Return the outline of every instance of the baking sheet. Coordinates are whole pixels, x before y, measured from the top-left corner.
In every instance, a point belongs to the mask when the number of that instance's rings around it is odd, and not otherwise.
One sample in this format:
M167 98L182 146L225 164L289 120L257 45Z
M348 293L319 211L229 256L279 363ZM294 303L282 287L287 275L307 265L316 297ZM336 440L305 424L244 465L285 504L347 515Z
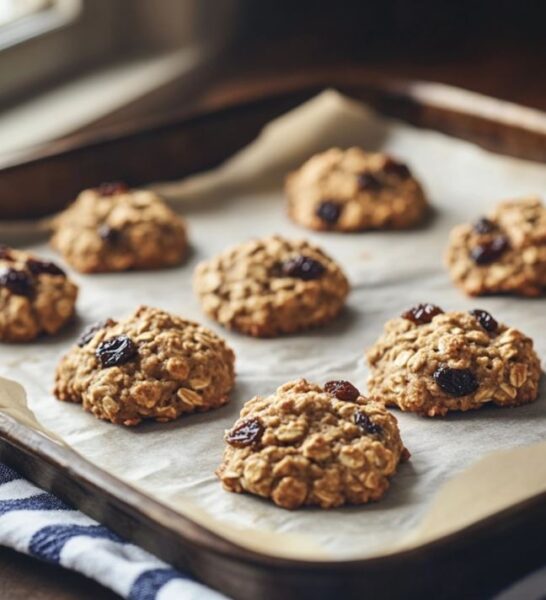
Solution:
M530 300L505 297L469 299L451 285L441 260L449 228L489 210L501 198L546 191L546 167L489 153L468 143L378 117L361 105L329 90L267 126L260 138L220 168L181 182L154 186L188 217L192 247L191 257L182 267L154 272L94 275L70 274L81 287L77 322L58 337L26 345L0 346L0 375L24 384L29 406L43 430L48 430L93 463L228 538L254 549L280 556L314 559L355 559L388 553L448 533L533 495L546 491L546 402L544 378L538 402L515 409L489 408L433 420L396 412L405 443L413 459L400 467L385 498L380 503L326 511L311 508L289 513L259 498L224 492L213 472L221 460L224 430L234 422L243 403L255 394L267 394L286 381L301 377L321 383L336 378L349 379L364 391L367 370L362 354L381 332L384 322L417 302L430 301L448 310L486 308L497 318L533 336L541 358L546 357L546 299ZM189 416L168 424L147 424L131 430L97 421L78 406L57 402L50 393L55 365L85 325L110 316L118 318L129 314L138 303L158 306L206 324L228 340L237 354L237 383L230 405L206 414ZM190 287L194 264L241 240L273 233L313 239L342 264L353 286L346 310L335 322L319 330L273 340L258 340L225 331L204 317ZM285 215L282 194L282 178L311 154L334 145L354 145L393 153L406 160L423 183L436 210L432 219L417 231L350 234L312 233L292 224ZM0 381L0 408L32 424L21 387ZM35 253L56 258L43 239L32 236L18 240Z

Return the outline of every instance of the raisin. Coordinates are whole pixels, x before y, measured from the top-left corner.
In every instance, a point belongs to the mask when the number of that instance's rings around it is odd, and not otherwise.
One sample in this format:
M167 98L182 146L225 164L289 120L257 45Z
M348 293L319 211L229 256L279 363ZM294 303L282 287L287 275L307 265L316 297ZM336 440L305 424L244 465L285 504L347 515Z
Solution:
M383 166L383 171L388 174L393 175L401 179L406 179L410 177L411 173L407 165L392 158L388 157L385 162Z
M481 265L487 265L499 259L505 251L509 248L509 244L507 238L501 235L496 237L488 243L478 245L471 249L470 255L476 264Z
M260 420L256 418L249 418L240 423L226 434L226 442L232 446L238 448L243 448L249 446L258 444L262 437L265 429Z
M96 351L96 355L101 363L102 367L111 367L121 365L127 363L137 355L138 349L136 345L130 338L125 335L120 335L104 341L99 345Z
M373 422L367 414L357 410L354 414L354 420L355 424L359 426L364 433L369 434L379 434L382 432L382 428L377 424Z
M13 294L23 296L31 296L34 290L34 284L31 275L25 271L13 269L14 268L7 268L0 273L0 286L5 287L10 290Z
M124 193L128 191L128 186L123 182L107 182L99 185L96 189L97 193L101 196L111 196Z
M487 331L491 333L496 333L498 326L498 322L493 318L491 314L484 310L480 309L475 309L468 312L475 317L481 326Z
M324 273L326 269L322 263L312 258L303 255L286 261L282 265L282 274L287 277L299 278L305 281L319 279Z
M10 247L4 244L0 244L0 259L3 259L8 261L12 261L14 260L11 249Z
M334 381L329 381L324 384L324 390L338 399L344 401L351 402L355 402L360 395L360 393L358 389L348 381L338 380Z
M90 325L84 329L77 340L77 346L82 347L90 342L96 332L108 326L115 324L114 320L108 319L107 320L99 321L95 323Z
M469 395L476 391L479 386L477 379L471 370L467 369L457 369L442 365L434 372L433 377L438 386L445 392L451 396L458 397Z
M412 321L414 324L418 325L430 323L435 316L443 313L444 311L439 307L433 304L427 303L421 303L402 313L402 318Z
M342 205L333 201L327 200L320 203L315 212L315 213L320 219L326 223L330 224L334 224L338 221L342 211Z
M380 180L371 173L364 172L358 175L358 185L361 190L370 191L375 191L381 188L382 184Z
M118 243L121 237L121 232L117 229L111 227L106 224L102 224L98 229L98 233L101 238L105 241L110 244L114 244Z
M488 218L482 217L476 221L473 227L475 232L479 234L486 234L494 231L496 227L494 223Z
M43 273L52 275L65 276L65 272L54 263L49 261L43 261L32 258L28 258L26 262L26 266L33 275L38 275Z

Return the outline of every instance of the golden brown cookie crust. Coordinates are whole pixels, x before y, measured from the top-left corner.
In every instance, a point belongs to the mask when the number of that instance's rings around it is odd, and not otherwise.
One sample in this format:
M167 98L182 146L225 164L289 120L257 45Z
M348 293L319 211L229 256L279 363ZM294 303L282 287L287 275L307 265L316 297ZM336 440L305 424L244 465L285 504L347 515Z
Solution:
M323 324L334 318L342 308L349 290L347 279L339 266L319 248L306 241L291 241L278 236L271 236L258 240L253 240L228 249L216 257L198 265L194 275L194 289L200 299L204 312L224 326L256 337L269 337L298 331ZM302 256L318 262L322 273L316 278L307 280L285 274L282 266Z
M474 296L487 294L510 293L526 296L538 296L546 293L546 208L537 197L531 197L500 203L487 219L482 219L474 224L459 225L452 230L445 260L454 283L470 295ZM495 243L501 251L485 254L480 249L494 248Z
M74 315L78 288L54 263L44 261L29 253L2 246L0 250L0 341L9 342L29 342L43 333L52 335L57 333Z
M419 183L410 173L405 165L382 153L368 153L355 146L346 150L335 148L313 156L299 169L287 177L285 188L289 216L298 224L311 229L349 232L370 229L402 229L411 227L422 221L427 211L427 201Z
M479 408L489 403L504 407L521 405L537 400L541 371L539 359L533 348L532 340L519 331L498 322L495 331L487 331L476 316L462 312L452 312L435 315L430 323L416 324L402 316L387 322L383 334L366 354L372 370L368 382L368 389L371 396L405 411L415 412L425 416L443 416L449 411L463 411ZM435 378L438 370L442 368L469 370L476 383L473 392L463 396L455 396L442 389Z
M302 379L282 385L270 397L255 397L246 403L238 420L230 431L234 432L242 425L262 429L262 435L251 445L227 445L217 474L226 490L239 493L246 492L270 499L278 506L289 509L312 505L327 509L347 504L359 504L381 499L389 486L389 477L394 474L399 462L410 457L401 440L396 418L379 404L360 396L353 401L341 401L319 386ZM365 430L357 422L363 423L369 428ZM226 432L226 440L230 440L230 432Z
M51 243L75 269L85 273L122 271L134 269L152 269L177 265L183 260L187 251L187 239L185 221L170 209L156 193L143 190L129 190L123 187L106 194L103 188L85 190L78 197L75 202L54 220L54 233Z
M54 392L57 398L64 401L82 403L84 408L98 418L124 425L135 425L148 418L161 422L170 421L186 413L200 412L219 407L228 402L228 395L234 384L234 353L221 338L202 326L154 308L140 307L128 318L117 323L111 320L99 325L94 332L88 331L60 362L57 368ZM136 353L127 361L113 366L103 366L96 352L101 343L126 335L136 347Z

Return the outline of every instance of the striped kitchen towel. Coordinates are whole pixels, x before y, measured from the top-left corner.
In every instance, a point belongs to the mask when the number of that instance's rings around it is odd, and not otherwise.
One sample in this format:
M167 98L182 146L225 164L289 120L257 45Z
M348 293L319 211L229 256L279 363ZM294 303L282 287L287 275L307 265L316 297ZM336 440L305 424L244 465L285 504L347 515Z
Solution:
M178 571L141 549L125 541L108 529L67 505L54 496L41 490L24 479L15 471L0 463L0 544L41 559L78 572L97 581L128 600L220 600L226 597L195 581L188 574Z

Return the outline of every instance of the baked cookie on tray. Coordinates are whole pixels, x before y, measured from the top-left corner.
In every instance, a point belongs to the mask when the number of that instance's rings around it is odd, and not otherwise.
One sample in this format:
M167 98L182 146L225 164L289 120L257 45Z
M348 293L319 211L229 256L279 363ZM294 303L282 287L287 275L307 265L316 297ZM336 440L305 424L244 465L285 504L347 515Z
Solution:
M234 384L234 353L222 339L206 328L158 309L141 306L128 318L119 322L109 319L91 326L83 332L78 342L59 363L56 373L54 393L59 400L84 404L83 408L98 418L128 426L136 425L146 418L162 422L170 421L186 413L200 412L219 407L228 402L228 395Z
M454 283L470 295L509 293L526 296L538 296L546 293L546 207L536 196L500 203L490 215L481 218L472 224L459 225L452 230L446 256L446 263Z
M445 312L433 304L420 304L406 311L402 315L387 322L383 334L366 354L372 370L368 382L370 396L391 405L429 417L445 415L449 411L463 411L479 408L489 403L503 407L523 405L537 399L541 372L540 361L533 348L533 341L521 332L497 321L488 312L478 309L467 312Z
M150 191L129 189L123 183L107 183L96 188L83 191L74 202L53 221L54 232L51 243L75 269L85 273L123 271L133 269L151 269L178 265L186 255L188 245L185 221L168 207L158 195Z
M307 329L330 321L339 313L349 292L349 282L338 264L319 248L306 241L291 241L278 236L272 236L261 239L252 240L228 249L217 256L198 265L194 274L194 288L200 299L204 312L224 326L257 337L270 337Z
M28 342L43 334L55 334L72 318L79 289L54 262L42 260L26 252L0 245L0 341L11 342Z
M346 150L335 148L313 156L297 170L287 177L285 188L287 199L288 214L295 222L310 229L349 232L370 229L402 229L411 227L422 221L427 211L427 202L420 184L412 175L407 165L383 153L368 153L355 146Z
M399 463L410 457L401 440L396 418L379 403L367 399L348 381L330 381L322 387L302 379L283 385L268 397L256 396L245 404L238 420L225 436L227 445L217 474L226 490L239 493L245 492L271 499L276 505L288 509L294 509L304 506L318 506L325 509L348 504L360 504L380 499L389 487L389 477L394 474Z

